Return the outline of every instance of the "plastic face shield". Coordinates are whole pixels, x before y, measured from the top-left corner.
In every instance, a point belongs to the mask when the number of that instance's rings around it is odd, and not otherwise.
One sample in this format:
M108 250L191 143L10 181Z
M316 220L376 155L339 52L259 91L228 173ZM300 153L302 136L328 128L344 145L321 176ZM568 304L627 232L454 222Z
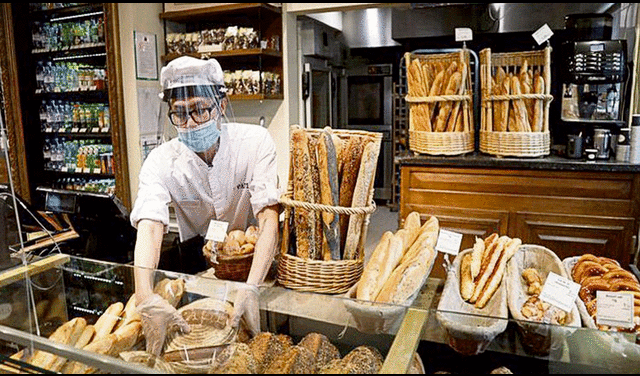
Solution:
M168 115L169 120L176 128L178 132L197 130L212 123L217 123L224 114L221 103L225 97L224 88L211 85L200 85L198 86L183 86L165 90L163 94L169 106Z

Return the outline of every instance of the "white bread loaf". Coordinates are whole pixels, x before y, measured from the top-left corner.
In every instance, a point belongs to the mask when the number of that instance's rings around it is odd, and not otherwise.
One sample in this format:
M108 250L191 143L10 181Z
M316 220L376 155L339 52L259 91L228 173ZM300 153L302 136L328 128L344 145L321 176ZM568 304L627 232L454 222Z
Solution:
M425 247L413 258L404 263L399 264L382 287L380 292L376 298L376 302L380 302L397 304L402 303L408 299L413 294L420 289L426 278L432 263L434 250L432 247Z
M74 345L75 348L81 349L87 345L91 342L95 333L95 329L93 325L87 325L80 336L77 341ZM70 361L64 358L62 358L60 367L57 371L63 374L68 374L72 371L75 366L76 361ZM51 369L54 370L57 364Z
M395 233L388 240L388 245L385 252L384 247L379 250L384 254L376 258L373 262L370 260L367 266L369 270L366 281L361 278L358 287L362 294L361 298L356 295L358 299L374 301L380 292L383 286L399 263L403 254L403 243L402 236ZM388 236L386 232L382 237ZM363 284L362 289L360 284Z
M377 285L380 280L379 275L380 277L381 270L386 261L385 261L389 256L388 250L390 241L395 235L390 231L386 231L381 237L373 251L365 267L364 267L362 275L358 283L356 295L356 298L360 300L368 300L370 301L375 299L373 292L378 289Z
M507 263L509 260L515 253L518 248L521 244L521 239L517 238L513 238L508 240L495 268L491 274L488 282L485 287L481 292L475 304L475 308L481 309L485 306L498 288L502 280Z
M98 319L94 325L96 331L95 338L96 339L104 337L110 334L119 320L124 308L123 302L115 302L108 307L102 314Z
M418 254L423 247L429 246L435 249L436 244L439 232L439 222L435 216L431 216L422 226L419 231L418 237L409 248L405 251L402 259L399 263L404 263Z
M403 226L403 230L404 229L408 231L408 241L406 245L406 250L411 246L418 236L420 232L421 226L421 218L419 212L414 211L409 213L405 219Z
M87 324L85 318L77 317L66 322L59 327L50 335L49 339L54 342L73 346L77 341ZM64 363L61 358L54 354L38 350L32 356L29 361L33 365L50 371L52 367L58 368L54 371L58 371L62 367Z
M482 264L478 275L474 281L475 286L474 293L469 301L471 303L475 303L490 277L493 270L501 254L504 250L504 247L509 239L507 236L501 236L498 240L490 245L486 250L487 254L483 258Z
M461 261L459 274L460 276L460 294L463 300L468 301L471 297L474 291L474 285L471 273L472 253L466 253L463 257Z

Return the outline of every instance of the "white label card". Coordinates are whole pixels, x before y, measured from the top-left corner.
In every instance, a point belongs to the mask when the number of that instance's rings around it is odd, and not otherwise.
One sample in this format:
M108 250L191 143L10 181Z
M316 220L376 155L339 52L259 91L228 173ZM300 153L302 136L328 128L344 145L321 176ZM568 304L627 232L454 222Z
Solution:
M223 242L226 236L229 223L221 221L211 220L211 221L208 227L207 233L205 237L206 240L211 240L217 242Z
M437 241L436 247L436 251L438 251L456 256L458 255L463 235L455 232L444 229L440 229L439 234Z
M549 272L539 297L542 300L567 312L571 312L572 307L578 295L581 285L552 272Z
M532 35L536 42L540 45L550 39L553 34L553 33L548 24L545 24L541 27L535 32Z
M455 39L458 43L459 42L469 41L473 39L473 34L471 29L469 28L455 28Z
M626 292L619 292L597 291L596 294L597 301L596 314L596 323L599 325L606 325L618 327L630 328L634 328L634 298L633 294Z

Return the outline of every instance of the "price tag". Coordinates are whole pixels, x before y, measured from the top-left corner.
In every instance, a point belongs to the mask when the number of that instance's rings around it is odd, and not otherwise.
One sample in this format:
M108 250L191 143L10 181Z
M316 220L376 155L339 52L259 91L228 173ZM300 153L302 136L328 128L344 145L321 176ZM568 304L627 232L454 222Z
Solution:
M86 167L83 169L83 173L87 173L87 174L91 172L91 169Z
M76 173L82 173L82 168L80 167L76 167L75 170ZM69 172L71 172L70 170Z
M436 247L436 251L438 251L456 256L459 252L460 246L462 239L463 235L449 230L441 229L438 237Z
M548 24L544 24L544 25L537 30L537 31L532 34L533 37L536 42L540 45L550 39L553 34L553 33Z
M96 133L100 132L100 128L99 127L95 127L93 128L92 128L91 132Z
M87 128L82 128L78 131L82 133L86 133L90 130Z
M456 42L460 42L469 41L473 39L472 32L473 31L469 28L455 28L455 38Z
M75 127L71 129L72 134L73 133L77 133L79 130L79 128Z
M46 133L50 133L53 132L53 128L49 127L48 126L45 130Z
M104 129L103 127L101 131L104 133L108 133L110 129L109 127L105 127Z
M596 321L598 325L606 325L627 328L633 328L634 324L633 320L634 316L634 298L633 294L626 292L597 291L596 294L597 301L596 314Z
M93 171L94 174L100 174L101 172L101 168L97 167L99 168L94 168Z
M567 312L570 312L579 292L581 286L578 284L550 271L539 296L540 299L561 309Z
M223 242L226 236L229 223L221 221L211 220L205 238L207 240L211 240L217 242Z

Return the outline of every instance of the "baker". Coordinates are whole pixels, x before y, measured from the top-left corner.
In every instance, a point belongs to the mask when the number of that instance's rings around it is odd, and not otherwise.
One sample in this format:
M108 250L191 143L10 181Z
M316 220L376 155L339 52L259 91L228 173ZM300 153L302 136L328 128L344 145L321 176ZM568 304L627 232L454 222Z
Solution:
M134 253L134 273L136 301L146 339L147 351L159 355L163 347L168 329L175 325L186 334L191 329L174 307L153 291L153 270L158 267L163 237L169 229L169 203L174 205L181 243L193 238L205 236L212 220L229 223L228 231L245 228L256 223L260 230L251 267L246 283L238 288L234 302L234 312L230 324L237 326L241 317L245 319L252 336L260 331L260 322L257 286L262 283L272 263L278 236L278 187L275 143L265 128L255 125L229 122L225 111L228 105L221 66L215 59L202 60L190 57L179 57L161 69L162 100L169 104L168 118L177 131L178 137L164 143L149 153L140 170L138 194L130 217L132 225L138 230Z

